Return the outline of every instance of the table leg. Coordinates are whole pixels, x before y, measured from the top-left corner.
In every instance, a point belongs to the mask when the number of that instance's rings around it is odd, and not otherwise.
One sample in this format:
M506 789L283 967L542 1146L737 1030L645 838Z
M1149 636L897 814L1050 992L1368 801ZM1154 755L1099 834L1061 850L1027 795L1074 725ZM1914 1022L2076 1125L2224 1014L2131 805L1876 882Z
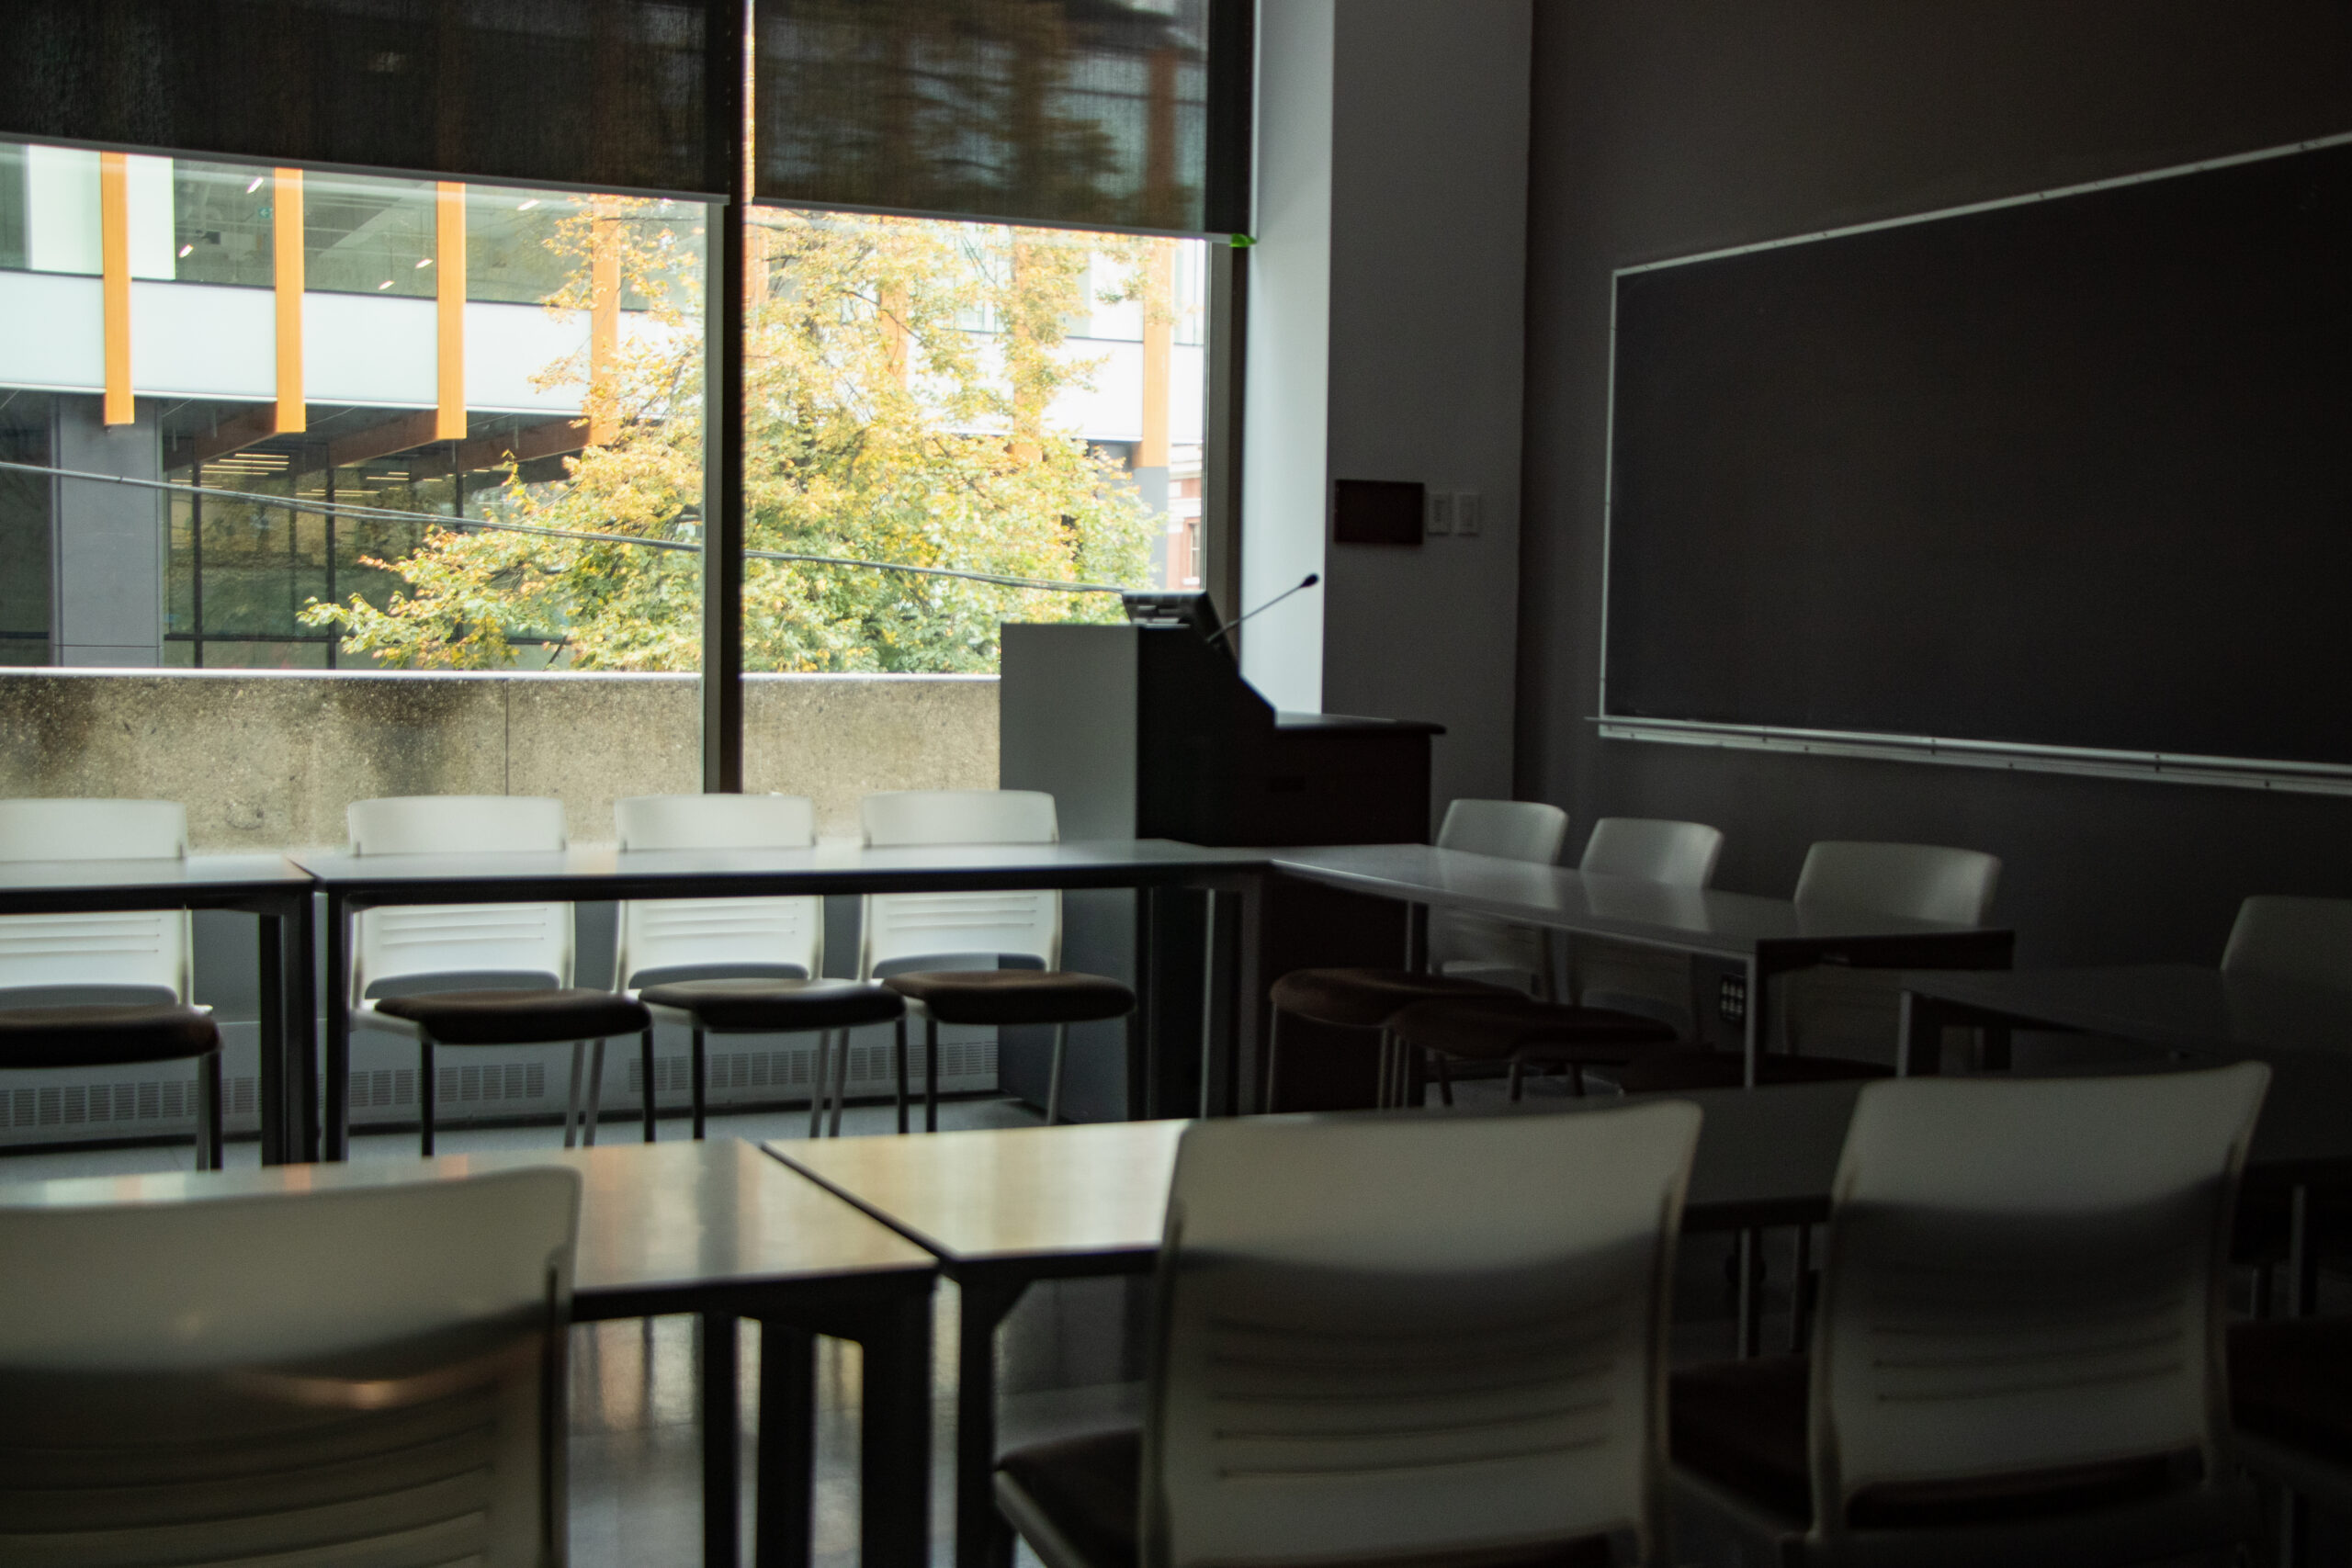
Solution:
M1743 1020L1744 1084L1751 1089L1757 1085L1762 1043L1763 1021L1766 1005L1764 967L1751 953L1746 964L1746 1000Z
M288 1001L281 942L282 916L273 909L258 917L258 1096L260 1158L265 1167L287 1163L289 1134L288 1113L292 1107L285 1038L291 1009Z
M1012 1556L1012 1533L997 1511L992 1490L996 1450L995 1368L996 1331L1025 1289L1024 1282L1003 1285L966 1281L960 1283L958 1371L956 1454L956 1568L1009 1568Z
M1263 972L1265 878L1252 875L1243 880L1238 894L1238 952L1233 972L1236 993L1234 1032L1236 1067L1231 1085L1236 1100L1227 1108L1230 1113L1249 1114L1267 1109L1254 1100L1261 1072L1268 1010L1264 1002L1266 986Z
M1426 903L1412 902L1408 904L1407 948L1404 965L1408 973L1420 974L1428 969L1430 956L1430 908Z
M2307 1317L2317 1314L2318 1262L2313 1213L2315 1194L2309 1185L2299 1184L2292 1189L2290 1199L2288 1269L2288 1295L2286 1316Z
M806 1328L774 1321L762 1323L758 1437L754 1510L757 1568L808 1568L812 1551L816 1387L814 1371L815 1336Z
M867 1313L862 1342L864 1356L861 1442L861 1563L865 1568L924 1568L930 1554L931 1425L933 1321L930 1292L926 1292ZM1008 1536L1003 1559L1010 1557Z
M1749 1226L1739 1232L1736 1256L1737 1278L1736 1301L1736 1354L1741 1359L1756 1358L1760 1352L1764 1312L1762 1229Z
M318 1160L321 1142L320 1109L321 1098L317 997L317 954L313 899L307 892L294 898L285 918L286 933L280 947L288 965L288 982L286 997L291 1012L285 1025L285 1050L292 1069L288 1076L292 1103L288 1112L289 1133L295 1145L288 1157L307 1162Z
M738 1318L729 1314L706 1313L700 1315L699 1393L703 1481L703 1563L706 1568L737 1568L740 1555L740 1427L738 1411L739 1359L737 1339Z
M1231 1002L1230 979L1231 969L1220 940L1220 908L1228 896L1213 889L1206 892L1204 946L1200 1079L1198 1114L1204 1118L1219 1112L1227 1091L1226 1055L1219 1047L1232 1020L1225 1004Z
M1945 1010L1934 1000L1905 989L1900 995L1896 1077L1936 1074L1939 1069L1941 1036L1945 1024Z
M323 1158L335 1162L348 1158L350 1021L348 1005L352 955L350 950L350 910L342 897L331 890L326 894L326 1009Z

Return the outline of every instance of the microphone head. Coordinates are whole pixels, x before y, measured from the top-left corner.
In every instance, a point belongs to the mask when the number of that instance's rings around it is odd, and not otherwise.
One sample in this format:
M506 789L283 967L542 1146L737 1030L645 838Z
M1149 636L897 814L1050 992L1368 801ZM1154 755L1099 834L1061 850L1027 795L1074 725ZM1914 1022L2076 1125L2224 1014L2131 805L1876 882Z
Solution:
M1319 573L1308 572L1298 585L1302 589L1313 587L1320 581Z

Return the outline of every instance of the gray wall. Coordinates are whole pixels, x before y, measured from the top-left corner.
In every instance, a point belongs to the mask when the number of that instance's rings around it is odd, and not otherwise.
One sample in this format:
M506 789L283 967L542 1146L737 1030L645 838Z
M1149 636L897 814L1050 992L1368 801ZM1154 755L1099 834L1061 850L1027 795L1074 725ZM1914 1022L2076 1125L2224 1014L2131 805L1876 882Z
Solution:
M2007 863L1996 916L2018 928L2023 963L2215 959L2240 896L2256 890L2352 896L2352 803L2321 797L1901 763L1717 752L1595 739L1611 269L1620 265L2141 171L2352 130L2352 8L2339 1L1972 0L1895 6L1878 0L1585 0L1536 7L1529 194L1528 348L1517 756L1519 791L1564 805L1582 825L1605 813L1687 817L1717 823L1729 834L1720 886L1784 894L1813 839L1854 837L1955 843L1994 851Z

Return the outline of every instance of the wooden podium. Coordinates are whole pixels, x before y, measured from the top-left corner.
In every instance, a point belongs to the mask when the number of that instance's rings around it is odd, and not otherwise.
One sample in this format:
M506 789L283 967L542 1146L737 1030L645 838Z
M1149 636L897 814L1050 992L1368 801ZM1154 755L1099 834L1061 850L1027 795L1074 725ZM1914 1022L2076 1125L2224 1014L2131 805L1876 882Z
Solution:
M1430 825L1430 723L1278 713L1241 678L1234 659L1187 626L1007 624L1002 629L1000 785L1053 793L1064 839L1161 837L1216 846L1426 841ZM1063 1104L1076 1120L1196 1114L1204 1109L1199 1017L1211 922L1207 895L1106 891L1067 895L1064 964L1138 983L1166 1027L1130 1060L1119 1024L1074 1027ZM1407 923L1398 905L1301 886L1277 885L1265 902L1261 973L1269 980L1295 968L1320 964L1401 964ZM1374 1055L1362 1034L1284 1022L1282 1083L1267 1086L1207 1084L1208 1109L1328 1109L1374 1104ZM1001 1034L999 1079L1012 1092L1044 1101L1047 1032L1007 1030ZM1216 936L1228 946L1239 938L1227 918Z

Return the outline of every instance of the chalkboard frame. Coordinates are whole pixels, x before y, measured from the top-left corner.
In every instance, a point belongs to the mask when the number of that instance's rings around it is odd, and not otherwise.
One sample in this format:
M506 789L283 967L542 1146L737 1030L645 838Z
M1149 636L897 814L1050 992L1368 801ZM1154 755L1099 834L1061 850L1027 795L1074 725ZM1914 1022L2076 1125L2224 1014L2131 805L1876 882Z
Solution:
M1626 278L1673 268L1968 216L2352 145L2352 130L2347 132L2125 175L1618 267L1611 274L1598 706L1592 720L1600 739L1815 755L1836 756L2352 795L2352 763L2116 749L1871 730L1823 728L1613 713L1610 705L1610 622L1618 608L1611 571L1619 497L1617 407L1621 380L1618 309Z

